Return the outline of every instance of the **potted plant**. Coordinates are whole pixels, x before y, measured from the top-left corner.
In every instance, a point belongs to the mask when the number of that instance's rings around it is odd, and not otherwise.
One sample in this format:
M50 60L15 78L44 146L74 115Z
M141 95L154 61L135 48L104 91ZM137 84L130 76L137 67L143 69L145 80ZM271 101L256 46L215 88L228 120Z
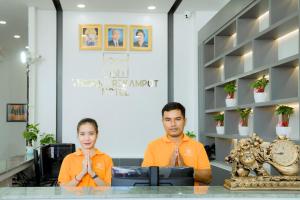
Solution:
M216 128L217 134L224 134L224 113L220 113L214 116L214 120L216 121Z
M238 108L237 111L239 112L240 118L239 129L239 133L240 135L245 136L249 134L249 130L248 123L249 116L251 112L251 108L244 108L242 109Z
M26 151L28 154L32 154L33 152L33 141L36 141L37 139L37 138L39 131L39 127L38 129L39 124L29 124L25 127L27 128L23 131L23 136L26 141Z
M254 98L255 102L263 102L267 101L268 95L267 97L266 86L267 86L269 82L268 78L267 80L264 74L262 78L255 81L250 85L254 90Z
M237 102L235 96L236 87L235 82L230 82L228 83L224 86L224 90L227 94L225 101L227 107L237 106L236 105Z
M196 138L196 134L192 131L187 131L185 134L192 139L195 139Z
M280 136L281 135L287 136L289 135L291 131L291 127L289 127L289 121L290 117L294 112L294 108L287 106L283 105L279 105L275 111L275 112L279 117L278 123L276 127L276 134Z
M54 134L48 133L43 133L45 134L41 135L40 144L41 145L53 144L57 142L56 141L54 137Z

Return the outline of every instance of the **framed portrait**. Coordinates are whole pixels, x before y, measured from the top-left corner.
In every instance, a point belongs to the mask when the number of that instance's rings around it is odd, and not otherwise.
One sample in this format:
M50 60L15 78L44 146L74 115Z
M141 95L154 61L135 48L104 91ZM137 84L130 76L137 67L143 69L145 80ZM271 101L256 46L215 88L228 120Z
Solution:
M9 103L11 104L7 104L7 122L27 122L27 117L28 119L27 112L27 108L28 110L27 104L15 104Z
M137 51L151 51L152 49L152 26L130 25L130 50Z
M107 24L109 25L105 25L104 32L105 30L105 50L119 51L123 51L127 50L127 31L128 33L127 26L125 25L111 25Z
M102 26L99 24L81 24L83 25L79 25L79 36L80 46L80 50L101 50L102 46Z

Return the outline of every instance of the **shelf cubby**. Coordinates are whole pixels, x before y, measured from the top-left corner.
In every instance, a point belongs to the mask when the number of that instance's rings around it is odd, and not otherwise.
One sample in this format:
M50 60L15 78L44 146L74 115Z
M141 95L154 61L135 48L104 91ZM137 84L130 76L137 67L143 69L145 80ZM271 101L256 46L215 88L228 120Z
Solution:
M254 99L253 88L250 87L251 84L255 81L260 78L264 75L268 76L269 74L269 70L263 70L249 75L239 79L238 90L238 105L254 104Z
M271 74L270 79L271 77L272 86L271 99L274 100L278 100L286 98L291 98L298 97L299 66L299 64L298 59L296 59L291 61L271 68Z
M271 19L271 23L273 24L291 15L291 14L299 12L298 11L299 6L298 4L298 0L270 0Z
M216 123L214 119L214 116L220 112L215 112L213 113L205 114L205 122L204 127L205 125L205 133L216 133Z
M223 81L224 81L224 62L222 58L211 63L205 67L205 73L209 76L206 76L204 77L205 81L205 85L207 86L213 84Z
M277 43L272 40L254 40L253 45L253 57L256 59L253 59L253 64L254 68L262 67L263 66L270 65L277 62L278 61L277 56Z
M246 40L255 36L255 35L269 27L269 8L268 1L260 1L260 2L256 4L248 10L240 15L237 20L237 43L239 44Z
M290 138L293 140L298 140L300 139L299 134L299 102L297 101L293 102L292 102L284 104L284 105L289 106L293 108L294 108L294 112L290 117L289 121L289 125L292 129L291 133L290 134ZM276 116L277 124L278 122L278 116Z
M252 70L253 65L252 62L252 43L250 42L236 49L225 56L224 63L224 74L225 80L236 76L245 72L245 71L249 71Z
M236 21L234 21L231 23L221 31L215 36L215 56L217 57L232 49L236 46Z
M205 109L214 109L215 107L215 96L214 92L215 94L214 88L210 88L212 89L205 90Z
M264 107L255 107L253 112L254 114L254 119L253 117L254 123L254 133L256 133L261 137L269 141L274 139L276 138L275 129L277 122L277 120L274 113L275 113L276 106L266 106Z
M224 124L225 134L228 135L238 134L238 124L240 120L239 114L236 110L232 110L230 111L225 111L224 118Z
M223 84L216 87L215 88L215 107L218 108L223 108L227 105L225 105L225 100L227 96L227 94L224 90L224 88L226 83ZM235 94L236 96L238 95L236 94Z
M204 48L204 62L206 63L210 61L214 58L214 37L212 38L208 41L205 43Z

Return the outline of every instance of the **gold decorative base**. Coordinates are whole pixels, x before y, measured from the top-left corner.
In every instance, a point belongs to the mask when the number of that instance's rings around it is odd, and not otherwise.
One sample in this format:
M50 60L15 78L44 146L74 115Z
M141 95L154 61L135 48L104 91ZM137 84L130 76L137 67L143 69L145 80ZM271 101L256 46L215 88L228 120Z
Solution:
M235 191L244 190L300 190L300 176L257 176L253 177L249 176L250 177L237 177L229 179L225 179L224 186L226 188L230 190L237 190Z

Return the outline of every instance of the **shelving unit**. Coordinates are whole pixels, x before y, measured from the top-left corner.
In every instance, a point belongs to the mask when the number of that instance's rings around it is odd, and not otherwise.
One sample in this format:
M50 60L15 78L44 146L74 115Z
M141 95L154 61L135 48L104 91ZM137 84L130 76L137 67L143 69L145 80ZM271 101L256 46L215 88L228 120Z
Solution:
M290 124L292 128L291 138L299 143L300 139L299 127L300 125L299 112L299 95L300 91L299 78L299 16L299 0L256 0L251 3L225 24L219 30L214 32L202 43L202 54L203 58L199 64L199 69L204 78L203 84L199 85L203 90L203 98L204 104L199 103L201 119L205 127L201 127L200 136L208 144L215 143L216 147L216 166L224 162L224 157L228 155L234 139L240 139L246 137L238 135L239 113L235 110L238 108L251 108L252 112L249 119L249 127L251 131L256 133L266 141L271 141L276 138L276 126L278 123L278 118L275 114L275 109L278 104L284 104L294 107L295 114L290 118ZM268 98L267 102L255 103L254 98L253 89L250 88L250 84L264 75L270 80L267 88ZM236 96L237 100L237 106L233 107L226 107L225 102L226 94L224 90L224 85L231 81L235 81L237 88ZM224 125L225 131L224 135L218 135L215 128L216 124L212 117L220 112L224 112Z

